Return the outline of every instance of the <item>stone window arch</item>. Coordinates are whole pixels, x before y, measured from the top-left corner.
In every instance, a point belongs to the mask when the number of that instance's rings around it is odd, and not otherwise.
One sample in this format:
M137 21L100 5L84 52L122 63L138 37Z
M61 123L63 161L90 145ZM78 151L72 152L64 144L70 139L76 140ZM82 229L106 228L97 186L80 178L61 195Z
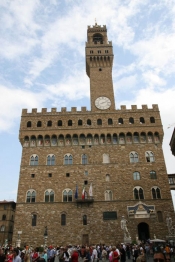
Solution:
M82 126L83 124L83 122L80 118L78 121L78 126Z
M150 172L150 178L153 179L157 179L156 171L152 170Z
M53 154L49 154L47 157L47 165L55 165L55 155Z
M135 118L131 117L129 119L129 124L134 124L134 119Z
M153 133L152 132L148 132L148 137L147 135L148 143L153 143Z
M118 120L118 124L124 124L123 118L119 118Z
M47 189L45 192L44 196L45 202L54 202L54 195L55 195L53 190L51 189Z
M117 144L117 134L115 132L112 137L113 144Z
M107 144L111 144L112 139L111 138L111 134L107 134L106 141Z
M27 123L27 128L32 127L32 123L33 122L29 121Z
M100 136L100 142L101 144L105 144L105 136L106 135L102 134Z
M31 147L35 147L36 145L36 136L32 135L30 139L30 145Z
M150 117L150 123L155 123L155 118L154 117Z
M107 201L111 201L113 197L112 191L110 190L106 190L105 193L105 200Z
M140 124L144 124L145 123L145 119L142 117L140 117Z
M154 155L152 151L146 151L145 153L146 161L149 162L154 162L155 160Z
M50 146L50 136L49 135L45 135L44 140L45 147L46 146Z
M110 163L110 159L109 154L105 153L103 155L103 163Z
M160 141L159 133L157 132L155 132L154 135L154 139L155 143L159 143Z
M73 134L72 141L73 145L78 145L78 135L77 134Z
M136 180L140 180L140 173L138 171L134 171L136 172L133 172L133 179Z
M133 191L134 193L134 199L139 200L144 199L144 195L143 188L142 188L138 186L136 187L135 187Z
M56 146L57 144L57 136L56 135L52 135L51 140L51 144L52 146Z
M125 144L125 134L124 133L120 133L119 136L119 144Z
M61 215L61 225L64 226L66 225L66 214L64 213L62 214Z
M81 159L82 164L85 164L83 165L88 164L88 158L86 154L82 154Z
M146 133L145 132L141 132L140 137L140 142L142 143L146 143Z
M34 203L36 199L36 191L33 189L31 189L27 191L26 196L26 202L29 203Z
M92 145L93 143L93 139L91 134L87 134L86 143L88 145Z
M6 215L4 213L2 216L2 220L6 220Z
M68 126L72 126L72 120L68 120Z
M34 154L30 157L30 164L31 166L35 166L38 165L38 155Z
M37 127L42 127L42 122L40 121L37 122Z
M127 144L131 144L132 142L132 135L129 131L126 135L126 142Z
M94 144L99 144L99 135L97 134L95 134L94 139Z
M135 163L139 162L138 153L134 151L132 151L132 153L131 151L129 155L130 163Z
M72 140L71 139L71 135L69 134L67 134L65 138L65 145L71 145Z
M83 225L87 225L87 215L83 215Z
M0 231L3 232L5 231L5 225L1 225Z
M58 120L57 124L58 126L62 126L62 120Z
M37 139L38 143L37 141L38 146L43 146L43 136L41 135L39 135Z
M91 125L91 120L89 119L87 119L87 125L91 126L89 125Z
M138 132L134 132L133 137L134 144L135 143L139 143L139 133Z
M96 43L100 42L98 43L103 44L103 38L102 34L98 33L95 33L93 36L93 40L94 44L98 44Z
M33 212L32 217L32 224L31 222L32 226L36 226L37 224L37 214L34 214Z
M63 146L64 144L64 137L61 133L58 138L58 142L59 146Z
M63 202L72 202L72 190L68 188L69 189L65 189L62 194L63 198Z
M97 125L102 125L102 119L97 119Z
M47 123L47 126L50 127L52 126L52 121L50 119Z
M110 181L110 175L108 174L106 174L106 179L105 179L107 182Z
M113 121L110 117L108 120L108 125L113 125Z
M160 188L156 186L154 188L153 186L151 190L152 194L152 198L155 199L161 199L161 195Z
M64 165L72 165L73 163L73 158L71 154L67 153L64 157Z

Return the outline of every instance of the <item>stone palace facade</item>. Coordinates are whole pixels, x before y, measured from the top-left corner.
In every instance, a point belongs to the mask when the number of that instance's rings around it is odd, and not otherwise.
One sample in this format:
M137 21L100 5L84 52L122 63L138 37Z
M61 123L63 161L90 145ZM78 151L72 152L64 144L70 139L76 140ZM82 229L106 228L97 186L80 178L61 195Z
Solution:
M75 106L69 111L63 107L59 113L55 107L49 113L45 107L39 113L36 108L29 112L24 108L22 112L19 137L22 148L22 153L16 209L15 224L13 239L14 244L20 237L21 243L36 246L44 245L44 233L47 226L47 243L55 245L97 243L113 244L124 241L124 231L121 227L122 216L127 220L127 229L132 241L137 237L141 240L153 238L155 233L157 238L164 238L168 233L165 217L173 212L173 206L162 147L163 130L158 105L154 105L150 108L144 104L140 110L135 104L128 110L124 104L120 109L115 110L115 102L112 77L113 53L112 42L107 39L107 26L88 26L86 48L86 71L90 81L90 90L91 110L89 111L83 106L79 112Z

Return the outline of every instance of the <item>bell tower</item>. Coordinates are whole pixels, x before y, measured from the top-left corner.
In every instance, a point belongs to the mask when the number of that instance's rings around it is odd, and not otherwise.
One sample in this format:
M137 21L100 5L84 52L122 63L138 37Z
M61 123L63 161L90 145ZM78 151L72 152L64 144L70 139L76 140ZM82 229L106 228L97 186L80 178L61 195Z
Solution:
M99 26L96 22L94 27L88 26L87 32L86 53L86 72L90 79L90 87L91 107L91 111L111 111L115 110L115 103L113 87L112 74L113 56L114 58L113 51L112 42L107 40L107 30L106 26Z

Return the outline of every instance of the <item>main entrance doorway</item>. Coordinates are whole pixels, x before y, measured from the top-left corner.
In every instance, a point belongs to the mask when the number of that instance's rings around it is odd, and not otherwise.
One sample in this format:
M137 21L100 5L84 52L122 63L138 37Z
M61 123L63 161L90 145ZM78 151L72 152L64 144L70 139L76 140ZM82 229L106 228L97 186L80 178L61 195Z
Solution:
M141 222L143 223L139 223L138 226L138 232L139 240L144 241L145 241L150 238L149 229L149 225L147 223Z
M88 234L83 234L82 237L82 245L87 246L85 245L89 245L89 238Z

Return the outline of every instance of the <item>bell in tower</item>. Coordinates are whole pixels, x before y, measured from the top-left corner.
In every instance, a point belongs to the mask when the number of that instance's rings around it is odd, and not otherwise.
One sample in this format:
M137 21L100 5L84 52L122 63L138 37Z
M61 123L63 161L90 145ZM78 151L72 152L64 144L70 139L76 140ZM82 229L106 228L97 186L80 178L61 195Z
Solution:
M107 34L107 30L106 26L100 26L95 23L95 26L92 27L88 26L87 34L86 51L86 72L90 79L90 86L91 108L92 111L111 110L109 111L115 110L115 106L113 86L112 75L113 56L113 52L112 41L108 42Z

